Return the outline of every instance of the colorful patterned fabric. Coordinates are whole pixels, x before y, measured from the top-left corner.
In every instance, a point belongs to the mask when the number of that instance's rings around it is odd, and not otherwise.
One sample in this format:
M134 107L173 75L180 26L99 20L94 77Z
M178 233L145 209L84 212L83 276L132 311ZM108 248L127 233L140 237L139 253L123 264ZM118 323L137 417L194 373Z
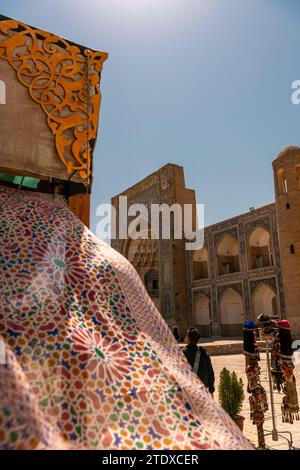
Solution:
M293 424L294 420L300 420L298 397L296 385L296 379L294 373L293 353L292 344L291 325L288 320L282 320L277 322L278 326L278 335L280 343L280 357L278 363L280 371L281 369L283 380L283 391L284 395L282 403L282 421L288 423Z
M256 340L256 335L257 327L255 323L248 321L244 323L243 330L243 337L245 361L246 366L245 370L248 382L247 391L250 395L249 399L250 407L250 417L253 423L258 426L262 425L264 422L264 414L268 409L267 399L265 390L261 384L260 373L261 373L261 369L259 365L260 357L258 349L258 344Z
M171 332L147 294L139 277L128 261L94 236L73 214L62 199L43 194L18 191L0 187L0 334L6 347L6 365L0 365L0 449L35 448L122 449L250 449L251 445L224 411L219 408L191 369L179 348Z
M261 369L259 364L260 358L256 336L257 332L257 325L251 320L249 320L244 323L243 330L243 337L245 361L245 370L248 382L247 391L249 394L250 414L250 418L253 424L257 426L258 448L263 449L266 447L263 426L265 418L265 413L268 409L268 406L266 392L263 386L262 386L260 377Z

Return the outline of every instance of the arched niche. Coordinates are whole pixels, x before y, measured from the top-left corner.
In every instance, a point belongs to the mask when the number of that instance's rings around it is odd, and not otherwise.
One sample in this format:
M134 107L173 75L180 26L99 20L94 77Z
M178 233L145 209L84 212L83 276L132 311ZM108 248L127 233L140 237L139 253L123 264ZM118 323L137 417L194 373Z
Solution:
M221 297L219 305L220 311L220 319L222 335L225 336L242 336L242 329L244 321L244 313L243 300L240 294L234 289L228 288Z
M221 275L233 273L240 271L239 250L239 246L237 240L233 237L227 234L219 241L217 248L217 258L218 274Z
M273 256L271 246L271 238L269 232L265 229L261 227L256 227L252 232L249 237L248 241L249 247L249 259L250 269L256 269L271 266L273 265Z
M194 304L194 325L198 328L201 335L205 337L211 336L211 323L210 302L210 298L205 295L201 295L196 298Z
M198 250L194 252L193 257L193 279L196 280L205 279L209 277L208 270L208 253L206 248L202 248L201 250Z
M258 286L255 290L252 297L254 320L256 320L261 313L265 313L271 316L278 317L278 311L277 298L274 292L267 284L263 283Z

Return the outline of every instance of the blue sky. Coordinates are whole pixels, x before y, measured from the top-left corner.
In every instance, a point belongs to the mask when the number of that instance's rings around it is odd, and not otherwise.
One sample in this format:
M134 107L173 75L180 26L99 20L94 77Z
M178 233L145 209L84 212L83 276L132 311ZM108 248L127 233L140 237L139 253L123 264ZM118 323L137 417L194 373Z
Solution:
M273 177L271 163L282 148L288 145L300 145L300 107L291 103L291 82L300 78L300 1L292 0L85 0L81 3L70 0L52 0L48 2L33 0L0 0L1 13L50 31L74 41L110 53L102 77L102 102L99 137L95 154L94 179L91 216L93 231L97 224L96 207L168 162L184 165L187 186L196 190L197 201L205 204L205 225L245 212L252 206L258 207L274 200Z

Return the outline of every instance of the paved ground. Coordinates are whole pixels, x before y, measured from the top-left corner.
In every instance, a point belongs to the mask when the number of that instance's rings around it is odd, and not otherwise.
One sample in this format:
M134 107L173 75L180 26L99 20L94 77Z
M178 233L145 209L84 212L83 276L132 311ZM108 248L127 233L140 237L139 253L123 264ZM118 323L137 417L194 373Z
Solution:
M219 355L232 354L238 354L243 352L243 340L240 338L231 338L201 338L198 344L205 348L211 356ZM179 343L179 347L183 347L187 344L183 343Z
M241 414L246 418L244 424L244 433L254 445L257 445L257 439L256 428L250 420L250 408L248 398L249 396L246 390L247 378L244 370L245 368L245 362L243 354L236 354L234 355L213 356L211 358L215 372L216 380L216 390L218 386L220 372L224 366L225 367L232 371L234 369L239 377L242 377L244 383L245 399ZM281 416L281 408L282 394L275 393L275 405L277 425L278 431L290 431L293 436L293 441L296 448L300 449L300 421L295 421L293 425L282 423ZM265 354L261 354L261 378L262 384L267 391L269 406L270 409L269 392L267 377ZM271 438L266 438L267 444L271 447L278 450L283 450L288 448L286 442L281 438L275 443ZM295 372L297 383L298 396L300 402L300 364L295 366ZM270 410L266 414L265 429L272 430L271 414ZM218 398L218 394L216 391L215 397L216 401Z

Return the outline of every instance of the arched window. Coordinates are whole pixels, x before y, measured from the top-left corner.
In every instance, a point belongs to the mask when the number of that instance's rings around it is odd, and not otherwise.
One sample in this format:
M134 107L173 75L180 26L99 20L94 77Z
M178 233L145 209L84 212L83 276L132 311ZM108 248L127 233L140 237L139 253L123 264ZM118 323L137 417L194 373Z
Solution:
M244 317L243 300L240 294L235 290L231 288L228 288L221 298L220 305L220 318L222 333L222 335L227 336L233 335L234 336L240 336L242 333L242 326L244 321Z
M270 235L268 231L260 227L256 227L252 232L249 238L250 269L255 269L269 266L273 265L273 257L271 247L271 240Z
M159 274L157 270L151 269L145 273L144 280L145 286L150 296L150 297L157 298L159 297Z
M262 284L254 291L253 298L253 304L254 316L255 320L261 313L265 313L278 318L278 313L277 300L276 296L273 290L266 284Z
M232 273L240 271L239 254L239 246L237 240L229 235L225 235L222 239L218 245L217 250L217 254L218 274L221 275Z
M281 169L277 172L278 193L280 195L284 194L288 192L288 188L286 175L285 170Z
M208 272L208 254L206 248L201 248L203 249L194 252L193 257L193 276L194 280L204 279L209 277Z

